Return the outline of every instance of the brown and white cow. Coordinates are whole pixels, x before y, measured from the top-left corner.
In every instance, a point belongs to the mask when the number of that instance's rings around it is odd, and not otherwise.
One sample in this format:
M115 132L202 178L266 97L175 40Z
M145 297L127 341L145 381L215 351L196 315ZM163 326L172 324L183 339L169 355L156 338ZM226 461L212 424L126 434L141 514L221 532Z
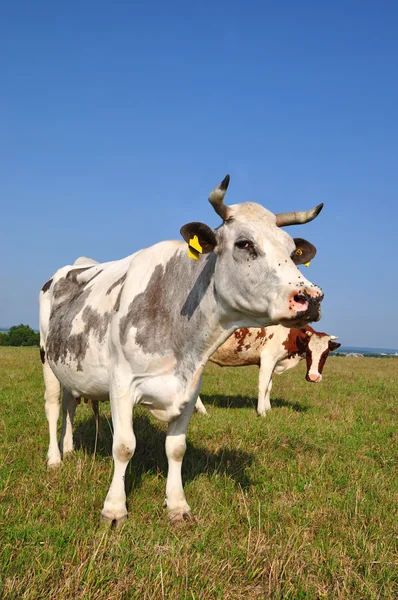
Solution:
M341 345L334 341L338 337L315 331L309 325L301 329L293 328L287 328L280 325L264 328L244 328L236 330L232 336L211 356L210 360L220 366L226 367L257 365L260 367L257 412L262 416L271 409L270 396L272 385L272 373L280 374L294 367L305 358L307 365L306 377L307 381L316 383L321 381L323 368L330 351L336 350ZM202 413L207 412L199 396L195 408Z
M190 508L186 501L181 478L181 467L186 448L186 431L199 392L203 370L209 358L236 329L244 327L264 327L275 324L301 327L320 318L321 290L306 279L295 265L306 263L316 252L314 246L298 237L295 241L280 227L310 221L320 213L321 205L310 211L275 215L255 202L226 206L223 201L230 180L228 175L208 198L223 222L215 231L203 223L190 223L181 228L184 241L166 241L139 251L121 260L98 264L70 265L62 268L43 286L40 296L40 333L45 391L45 406L50 436L47 465L56 466L62 461L57 441L57 422L60 411L60 383L63 387L63 408L66 415L66 430L70 432L69 446L63 438L63 453L73 450L71 433L77 397L110 401L114 431L113 440L114 475L102 511L103 520L121 522L127 515L124 475L136 445L132 417L134 405L143 404L157 418L168 423L165 445L169 468L166 486L166 503L171 519L190 518Z

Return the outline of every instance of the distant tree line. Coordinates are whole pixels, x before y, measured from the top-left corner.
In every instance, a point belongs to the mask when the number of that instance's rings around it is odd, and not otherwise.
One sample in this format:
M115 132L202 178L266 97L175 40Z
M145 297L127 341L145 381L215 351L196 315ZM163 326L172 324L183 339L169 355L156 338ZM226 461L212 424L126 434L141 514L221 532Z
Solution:
M40 334L35 332L30 326L22 324L14 326L12 326L8 332L0 332L0 346L40 346Z

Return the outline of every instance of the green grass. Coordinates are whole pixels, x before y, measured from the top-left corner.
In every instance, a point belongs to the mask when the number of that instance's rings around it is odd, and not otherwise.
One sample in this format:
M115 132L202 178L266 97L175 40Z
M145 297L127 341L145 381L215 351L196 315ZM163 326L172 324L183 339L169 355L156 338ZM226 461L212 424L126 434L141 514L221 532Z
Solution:
M0 348L0 597L6 599L174 599L253 599L268 598L288 600L317 599L395 599L398 595L397 536L397 467L398 359L329 358L321 385L309 385L304 379L304 365L273 380L272 411L263 420L255 414L258 369L221 369L211 364L205 372L202 397L211 416L193 415L188 432L188 447L183 466L186 497L196 517L196 524L176 528L169 525L163 507L167 464L164 449L165 427L140 408L134 413L137 451L127 471L129 521L116 531L100 524L100 512L112 475L110 412L108 403L101 406L101 438L94 458L94 423L90 406L78 406L75 428L76 453L57 471L46 471L45 461L48 442L47 424L44 413L41 367L37 348Z

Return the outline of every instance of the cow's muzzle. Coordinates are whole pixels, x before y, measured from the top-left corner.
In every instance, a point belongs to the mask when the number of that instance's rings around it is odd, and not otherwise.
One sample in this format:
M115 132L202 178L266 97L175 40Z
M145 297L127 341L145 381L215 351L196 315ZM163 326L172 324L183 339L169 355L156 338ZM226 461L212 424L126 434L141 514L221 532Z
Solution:
M289 299L289 309L292 314L291 321L294 321L295 326L302 327L310 322L318 321L321 316L321 309L320 305L324 296L322 292L315 293L305 289L292 293Z
M306 377L307 382L318 383L322 380L322 375L318 374L307 374Z
M306 309L302 315L300 315L300 311L297 312L297 317L301 317L305 320L309 322L318 321L321 317L321 308L320 304L323 299L323 294L315 296L310 295L306 292L298 294L298 296L303 297L308 304L307 311Z

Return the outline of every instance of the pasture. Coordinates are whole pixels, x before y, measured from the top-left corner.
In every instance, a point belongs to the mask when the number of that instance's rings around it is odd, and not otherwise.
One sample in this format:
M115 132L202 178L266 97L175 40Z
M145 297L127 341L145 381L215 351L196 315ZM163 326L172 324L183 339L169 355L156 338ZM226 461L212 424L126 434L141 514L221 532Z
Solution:
M95 426L90 405L79 405L75 423L75 454L57 471L45 471L48 431L44 412L43 387L39 349L2 347L0 353L0 596L4 599L154 599L324 599L392 599L398 596L398 431L398 359L328 358L322 384L312 385L304 380L305 364L275 379L271 399L273 409L264 419L256 416L258 368L222 369L210 363L206 369L201 396L210 416L194 414L188 430L188 446L183 465L184 490L197 522L192 524L170 527L163 506L167 462L164 450L165 426L154 420L144 408L134 412L137 451L127 470L129 521L117 530L100 524L100 512L112 476L110 404L101 405L101 436L94 456Z

